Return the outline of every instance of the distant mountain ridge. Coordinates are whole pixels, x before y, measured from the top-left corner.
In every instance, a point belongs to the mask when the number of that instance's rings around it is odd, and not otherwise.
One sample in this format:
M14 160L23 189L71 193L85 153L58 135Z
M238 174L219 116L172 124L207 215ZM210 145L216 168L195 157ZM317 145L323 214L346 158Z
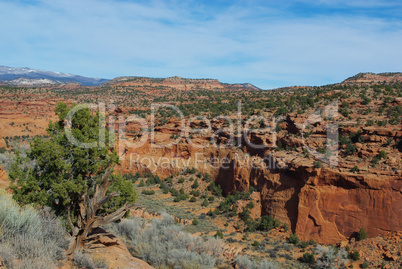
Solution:
M20 68L4 66L0 66L0 82L12 85L21 86L31 86L47 84L56 84L77 83L86 86L97 86L104 83L108 81L108 79L84 77L82 76L50 71L46 71L24 67Z
M183 78L178 76L163 78L140 77L132 76L126 76L124 77L117 77L105 83L105 85L114 87L123 86L130 86L161 87L171 87L177 90L187 90L202 89L215 91L226 90L232 90L236 91L249 90L258 91L263 90L250 83L237 83L233 84L225 83L220 82L218 79L202 78Z
M400 72L394 72L376 73L372 73L366 72L368 73L360 73L351 77L348 78L341 83L379 83L388 82L386 83L395 82L402 82L402 73Z

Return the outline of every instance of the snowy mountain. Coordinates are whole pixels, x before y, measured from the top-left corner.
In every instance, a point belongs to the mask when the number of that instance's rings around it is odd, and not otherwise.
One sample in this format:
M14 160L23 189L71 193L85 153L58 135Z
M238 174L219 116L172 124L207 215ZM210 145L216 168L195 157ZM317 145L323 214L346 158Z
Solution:
M44 84L54 84L77 83L87 86L97 86L109 80L106 79L92 78L58 72L46 71L39 70L26 67L20 68L10 67L4 66L0 66L0 82L13 85L21 85L30 86Z

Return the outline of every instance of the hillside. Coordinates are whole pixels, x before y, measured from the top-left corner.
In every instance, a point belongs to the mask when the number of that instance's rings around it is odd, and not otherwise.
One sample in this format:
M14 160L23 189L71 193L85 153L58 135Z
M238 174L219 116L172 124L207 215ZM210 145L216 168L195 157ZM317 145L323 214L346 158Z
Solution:
M336 245L361 251L361 259L352 263L357 269L365 260L371 268L385 264L394 269L401 265L402 197L402 73L362 73L337 84L312 87L293 87L264 91L248 84L227 84L211 79L120 77L94 87L72 84L17 88L8 86L0 86L0 148L4 148L0 165L7 170L13 150L20 146L26 147L34 135L45 136L46 121L55 119L54 106L59 101L86 103L106 103L107 127L116 133L116 146L121 160L119 170L133 179L144 209L133 213L145 218L158 218L161 209L178 218L185 226L185 230L198 235L215 235L219 229L228 247L226 256L232 259L238 254L285 263L293 268L304 265L296 260L306 251L315 251L313 246L289 245L286 241L293 232L306 244L313 241L322 245ZM271 227L260 228L263 216L269 216L278 223ZM362 227L368 233L367 241L356 241L356 235ZM151 105L156 103L174 106L178 109L158 108L153 116ZM154 136L149 134L154 125ZM196 219L199 225L191 225ZM280 242L276 249L274 242Z

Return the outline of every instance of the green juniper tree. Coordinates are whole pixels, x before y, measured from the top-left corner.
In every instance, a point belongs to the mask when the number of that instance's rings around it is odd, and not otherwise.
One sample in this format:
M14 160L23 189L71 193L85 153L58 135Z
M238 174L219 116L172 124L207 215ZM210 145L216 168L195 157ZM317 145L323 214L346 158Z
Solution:
M57 215L66 219L71 230L72 236L69 253L73 252L76 248L80 248L96 235L91 236L91 232L98 227L117 220L124 216L136 200L137 195L131 181L125 179L120 175L112 175L114 165L119 163L119 158L114 148L105 146L107 141L113 143L111 134L102 135L100 131L105 122L104 115L98 112L94 113L87 107L80 107L71 117L67 115L75 105L69 106L65 103L59 103L56 107L55 111L59 118L57 122L50 122L47 131L50 139L34 138L27 153L27 159L17 154L9 175L14 199L21 204L31 204L50 207ZM69 139L66 130L71 132L75 139L81 143L92 144L91 146L78 145ZM29 160L34 161L33 167L29 167L24 164Z

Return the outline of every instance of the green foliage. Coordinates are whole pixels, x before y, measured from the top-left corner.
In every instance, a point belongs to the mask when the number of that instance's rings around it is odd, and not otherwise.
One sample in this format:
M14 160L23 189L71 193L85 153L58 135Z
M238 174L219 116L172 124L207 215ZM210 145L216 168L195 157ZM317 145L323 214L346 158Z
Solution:
M212 176L209 174L205 173L203 177L203 181L210 182L212 181Z
M289 228L287 222L286 224L285 222L283 227L285 232L288 232Z
M368 236L367 233L363 227L361 228L360 229L358 233L357 238L359 241L360 241L368 238L366 237Z
M304 248L308 247L308 242L304 241L301 241L300 243L300 247L304 249Z
M296 233L294 233L290 235L287 240L288 242L293 244L297 244L301 241L300 240Z
M353 260L356 261L360 259L360 253L356 250L353 251L348 254L348 258Z
M367 261L364 261L361 266L361 268L368 268L368 264Z
M155 191L153 190L143 190L141 193L145 195L154 195L155 193Z
M208 200L206 199L204 199L201 205L203 207L207 207L209 204Z
M198 188L199 186L198 180L196 179L192 185L191 187L194 189Z
M359 172L360 171L358 167L355 165L350 171L354 173Z
M151 185L160 184L162 182L160 178L156 175L151 175L153 174L149 175L148 174L148 178L146 184L147 185Z
M216 234L214 236L215 238L219 238L218 237L222 239L223 239L224 235L223 235L222 231L218 230Z
M378 153L377 157L380 159L386 159L387 157L387 153L384 151L382 150Z
M199 197L201 193L200 192L199 190L192 190L191 189L190 194L196 197Z
M95 147L80 147L73 144L67 137L65 129L66 116L71 108L64 103L59 103L56 107L55 111L59 118L57 122L50 122L47 131L50 139L36 137L31 141L30 148L27 154L28 158L23 158L18 152L11 168L9 176L11 182L10 187L13 191L13 198L22 205L29 204L51 207L58 215L67 216L67 211L71 212L73 218L78 215L79 211L78 203L87 189L91 196L100 181L106 169L118 163L119 158L115 150L105 147L111 139L106 131L104 140L99 134L99 127L104 121L104 116L98 113L93 114L88 107L77 111L71 120L71 132L77 141L85 143L94 143ZM121 175L117 175L117 181L110 187L109 191L119 191L121 195L112 199L109 203L105 204L102 211L106 213L127 203L134 203L137 197L131 181L125 180ZM32 168L23 165L29 159L36 162Z
M252 244L252 246L257 247L261 244L259 242L255 240Z
M357 148L356 145L355 145L351 143L347 144L345 151L346 155L353 155L357 152Z
M255 205L254 204L251 200L246 206L247 208L252 209L253 209Z
M243 208L243 211L238 215L240 215L240 219L244 221L244 222L248 221L251 217L250 214L250 210L247 208Z
M198 220L196 219L195 218L192 222L192 225L196 225L195 226L199 224Z
M133 183L137 182L137 181L140 177L140 173L138 172L134 175L130 174L132 173L126 174L125 175L124 173L123 178L128 181L132 181Z
M302 257L299 258L300 261L304 263L310 264L311 265L315 263L315 258L313 253L305 252L307 253L304 253Z
M116 180L109 188L106 193L108 195L114 192L120 193L120 195L111 200L105 204L101 211L102 213L106 213L110 214L118 209L127 202L130 203L134 203L137 199L137 194L133 184L131 180L125 180L121 175L112 176L112 179Z
M218 186L213 182L208 186L208 190L210 190L212 194L218 197L221 197L222 195L222 190L220 186L218 184Z
M366 105L370 103L371 101L371 99L366 96L363 96L362 100L363 99L361 103L362 105Z
M275 228L275 221L271 216L265 215L266 216L262 216L262 217L257 228L259 230L264 231L268 231L274 228Z
M187 200L189 197L189 195L184 193L179 193L174 199L173 201L177 203L178 202Z
M178 192L175 188L171 188L170 191L172 196L178 196L180 194L179 191Z

